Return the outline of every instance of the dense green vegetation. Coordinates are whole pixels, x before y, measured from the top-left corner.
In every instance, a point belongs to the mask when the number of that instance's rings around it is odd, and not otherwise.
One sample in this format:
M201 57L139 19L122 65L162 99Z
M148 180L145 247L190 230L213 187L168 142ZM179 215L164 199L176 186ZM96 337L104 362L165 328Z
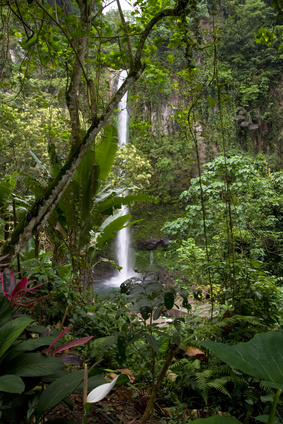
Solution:
M282 245L283 233L282 108L283 14L281 1L254 0L213 2L209 0L138 1L132 11L122 11L118 0L117 9L108 11L104 2L89 0L32 0L27 2L1 1L0 138L0 424L74 423L61 414L55 421L51 411L63 401L71 408L74 399L83 405L82 423L94 423L90 406L102 400L115 385L125 385L132 402L139 406L138 422L231 424L282 423L283 357L283 323ZM130 225L139 277L125 281L120 288L100 295L95 275L109 276L116 267L112 241L120 230ZM128 91L129 143L121 148L117 143L117 110L119 102ZM117 80L122 68L129 71L124 83L117 91ZM132 219L130 214L122 215L121 205L131 205Z

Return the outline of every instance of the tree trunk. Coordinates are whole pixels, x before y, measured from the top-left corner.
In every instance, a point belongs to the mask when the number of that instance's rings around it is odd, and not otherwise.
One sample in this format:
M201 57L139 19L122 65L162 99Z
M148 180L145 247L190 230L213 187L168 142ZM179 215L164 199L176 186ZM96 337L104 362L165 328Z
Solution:
M140 37L140 40L136 50L135 57L132 58L128 75L121 87L113 97L103 115L98 118L94 117L92 122L85 136L81 140L79 137L79 127L77 103L77 92L80 82L81 73L85 73L83 66L83 60L85 56L87 35L83 41L78 52L68 38L76 54L76 59L73 70L72 80L67 95L71 97L67 100L71 119L72 131L71 139L72 145L72 149L64 165L59 173L49 185L42 197L35 202L30 211L15 228L10 237L3 245L1 254L7 256L10 262L14 257L31 237L35 231L39 231L51 215L72 178L83 156L94 141L99 132L103 129L124 95L129 89L140 77L144 69L144 65L141 61L141 57L146 40L154 26L161 20L166 17L173 16L179 16L185 13L186 7L190 1L190 7L193 7L194 0L177 0L175 8L166 9L159 12L149 21ZM89 10L85 11L84 8L87 3L83 0L79 0L82 21L86 24L89 14ZM39 0L35 1L48 15L48 12ZM59 22L55 20L56 25L60 27ZM68 37L63 30L64 35Z

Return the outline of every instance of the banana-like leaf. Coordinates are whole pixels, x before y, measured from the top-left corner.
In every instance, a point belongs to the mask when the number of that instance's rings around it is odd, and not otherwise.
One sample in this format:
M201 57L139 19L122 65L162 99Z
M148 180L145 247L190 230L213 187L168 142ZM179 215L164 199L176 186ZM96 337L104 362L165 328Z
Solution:
M200 343L205 347L213 351L217 357L231 366L234 367L251 376L262 379L268 382L270 386L275 385L277 389L283 390L283 333L281 332L270 331L266 333L258 334L248 342L244 343L241 343L231 346L221 343L217 343L209 341Z
M76 228L78 224L77 223L76 205L79 201L80 187L78 182L73 180L68 186L65 191L56 208L56 212L58 213L58 220L66 232L68 232L72 229Z
M22 353L10 360L5 363L5 373L10 374L17 375L21 377L38 377L51 375L56 373L64 368L64 363L58 358L50 356L46 356L42 354L38 353Z
M95 153L93 147L90 147L86 153L83 157L75 173L73 179L78 185L79 189L77 195L73 199L77 204L80 215L82 222L84 222L89 219L93 204L93 199L97 192L100 186L99 175L100 171L98 166L95 163Z
M25 389L25 385L23 381L19 376L9 375L2 375L4 376L0 376L0 391L4 392L21 394L24 390Z
M240 424L242 423L235 418L233 417L215 416L211 416L213 417L206 418L202 418L194 420L193 421L194 424Z
M126 205L130 204L134 202L156 202L156 198L155 197L144 194L130 194L123 197L124 196L113 196L113 193L109 192L109 196L102 199L95 204L95 212L100 213L102 213L114 207L119 209L122 205Z
M99 229L98 234L97 232L96 246L97 250L99 250L103 248L106 243L112 240L121 229L125 228L127 221L131 218L130 214L123 215L121 216L122 211L119 211L113 215L109 216L103 223Z
M93 206L93 200L96 195L101 184L99 180L106 180L114 161L117 148L117 129L113 126L107 126L104 132L104 136L95 148L90 147L83 157L75 173L72 181L67 188L57 208L57 212L59 216L58 220L65 230L67 231L78 226L77 218L75 212L78 211L78 215L81 222L81 227L86 227L85 232L87 233L92 227L91 222L88 226L86 224L90 217Z
M104 130L104 136L95 148L95 161L98 166L100 170L99 177L102 180L106 180L109 174L113 164L115 157L118 145L118 136L117 129L112 125L107 125Z
M85 371L81 370L76 372L70 373L62 377L56 381L50 384L43 392L40 396L37 408L36 413L37 420L40 420L45 411L50 410L66 398L72 393L73 393L83 380Z
M125 188L119 188L121 187L115 188L110 188L109 184L108 186L104 187L95 197L94 202L94 207L97 203L105 201L110 197L115 197L120 196L125 192ZM129 188L126 189L129 190Z
M16 319L6 323L0 330L0 338L1 342L0 347L0 359L5 353L12 345L19 336L25 329L33 320L26 316L22 316L24 317L18 318Z

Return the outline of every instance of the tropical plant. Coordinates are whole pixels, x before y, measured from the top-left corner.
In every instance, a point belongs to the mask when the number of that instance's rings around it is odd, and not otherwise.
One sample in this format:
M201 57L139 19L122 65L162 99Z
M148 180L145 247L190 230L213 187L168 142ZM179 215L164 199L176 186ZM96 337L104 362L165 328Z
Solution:
M34 419L38 422L54 407L76 390L82 391L83 387L84 374L83 370L71 372L64 371L64 355L61 360L57 357L61 352L89 342L94 336L89 336L64 343L61 341L72 326L68 326L56 336L53 330L49 336L42 336L40 327L32 325L33 319L25 314L16 318L12 318L12 304L6 297L0 295L0 337L3 342L0 349L0 363L1 367L0 378L0 407L1 423L5 424L12 423L22 423ZM103 370L92 369L88 373L87 386L89 390L104 384ZM118 384L125 384L129 379L124 376L119 379ZM41 393L37 393L41 384ZM91 399L87 402L98 401ZM24 332L27 337L22 337ZM104 393L103 388L99 392Z
M35 281L28 281L26 276L20 280L16 280L14 271L6 269L0 274L0 278L2 287L2 292L5 297L10 301L13 307L23 307L30 308L34 306L35 302L42 300L47 298L45 297L39 297L30 299L27 294L34 294L34 290L36 291L38 288L47 283L45 282L38 284L29 288L25 288Z
M56 256L67 252L72 263L72 268L75 275L87 271L85 279L88 283L98 253L107 243L113 239L119 230L129 225L130 214L124 215L120 209L121 205L136 201L150 201L154 198L141 194L128 194L129 188L117 189L101 186L109 174L114 160L117 148L117 131L114 126L107 126L104 131L104 135L97 144L89 149L82 159L69 186L65 191L53 214L49 219L47 230L55 245ZM42 190L42 177L35 179L25 174L23 180L37 198ZM50 173L38 158L33 155L46 179L54 178L58 171L58 164L52 162Z
M249 342L236 344L231 346L210 341L200 343L205 347L213 351L217 357L232 367L237 369L253 377L261 379L264 387L270 387L277 390L273 397L273 401L269 415L255 417L256 420L264 423L271 424L275 422L276 409L280 395L283 390L283 357L282 353L283 341L283 333L273 331L256 335ZM204 423L217 423L225 420L219 421L219 417L212 417L205 420L197 420L197 422Z
M34 230L38 230L48 219L71 181L80 161L114 112L119 102L132 85L139 79L145 68L145 64L150 62L151 48L147 41L148 36L154 29L159 21L167 17L171 18L170 25L174 23L174 18L183 16L187 13L193 16L197 15L196 1L179 0L172 5L168 2L158 5L150 0L146 6L142 5L140 10L134 12L135 21L126 21L122 9L118 8L120 17L119 32L115 34L110 26L104 22L102 11L104 7L98 9L95 1L86 2L79 0L75 3L64 8L56 4L47 6L38 0L31 11L29 4L19 4L20 12L15 15L21 19L11 20L9 12L10 4L0 5L6 26L11 29L21 47L29 59L24 61L24 75L19 71L19 76L23 89L29 72L36 74L39 69L44 69L47 74L57 68L59 76L67 78L65 96L70 118L71 133L69 138L71 149L70 154L54 179L49 182L45 190L35 202L29 214L18 224L18 228L3 247L3 253L13 257L16 248L18 252L30 238ZM117 93L110 92L109 88L112 75L111 69L128 69L128 75ZM155 65L149 71L161 81L165 73ZM105 52L104 46L113 40L117 41L110 53ZM32 21L41 23L31 28L25 23ZM4 97L11 97L6 86ZM58 90L58 98L62 98L62 91ZM120 42L121 36L126 44ZM8 61L4 61L6 70ZM178 34L181 29L176 27ZM88 65L92 60L92 67ZM9 41L6 47L9 50Z
M158 319L161 315L164 309L173 309L177 294L173 288L166 288L159 281L151 280L144 280L140 281L136 278L132 278L123 283L120 288L121 292L124 297L124 305L120 307L116 316L116 320L123 316L124 318L121 328L110 335L93 341L93 349L100 348L101 354L116 345L117 354L116 359L120 365L124 364L127 360L128 356L136 355L135 351L138 352L139 362L144 362L143 366L144 370L149 369L151 373L152 392L142 419L142 423L146 422L153 408L157 394L165 377L177 349L181 341L178 332L178 326L176 320L176 327L169 332L158 327ZM183 306L190 308L187 297L187 293L184 289L180 294L183 299ZM158 367L156 361L159 354Z
M193 180L190 189L184 192L180 197L187 203L185 216L165 225L164 229L166 233L175 239L173 250L173 255L177 250L177 259L182 270L190 281L189 285L193 284L198 278L198 285L208 286L209 277L212 283L210 289L216 287L220 302L226 301L234 307L235 313L264 317L267 324L280 320L281 309L277 307L281 292L277 285L277 273L280 266L272 268L268 260L271 244L276 245L281 252L279 239L282 229L280 223L282 204L281 194L276 189L273 181L274 176L262 175L251 162L249 158L243 158L239 156L224 157L219 155L214 161L205 165L203 174L198 178ZM205 234L202 226L205 218Z
M0 296L0 336L2 341L0 352L1 375L0 380L1 422L8 423L20 422L27 411L29 401L35 396L36 392L32 391L40 382L45 376L55 376L64 369L64 363L59 359L54 357L43 355L38 351L52 342L53 337L42 337L25 340L22 336L24 331L31 335L32 330L30 326L33 320L28 316L21 316L11 320L12 312L11 304L4 296ZM18 408L14 405L18 405Z

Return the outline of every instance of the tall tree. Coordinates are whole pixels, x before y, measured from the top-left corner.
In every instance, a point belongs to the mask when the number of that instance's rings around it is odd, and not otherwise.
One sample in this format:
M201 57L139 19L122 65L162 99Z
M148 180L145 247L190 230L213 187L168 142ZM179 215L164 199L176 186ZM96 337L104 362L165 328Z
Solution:
M20 222L2 248L2 254L12 258L30 238L34 232L39 230L50 216L72 178L83 156L112 115L122 97L139 78L145 69L144 54L148 37L158 22L167 17L173 22L180 18L176 29L180 31L180 24L187 26L186 16L193 16L196 12L196 0L191 0L137 1L134 21L126 20L119 1L117 0L120 22L116 33L104 22L103 15L104 4L93 0L75 0L74 5L67 1L64 7L56 0L45 3L40 0L31 0L26 3L15 0L2 0L0 3L2 16L13 16L17 30L20 34L19 40L23 53L24 76L27 75L29 67L44 66L66 72L66 101L71 123L70 152L65 162L40 198L38 198L25 218ZM106 106L101 98L102 68L128 69L128 75L121 87L114 95L110 96ZM85 131L82 127L82 97L87 103L87 121L89 125ZM115 46L107 53L105 47L115 40Z

